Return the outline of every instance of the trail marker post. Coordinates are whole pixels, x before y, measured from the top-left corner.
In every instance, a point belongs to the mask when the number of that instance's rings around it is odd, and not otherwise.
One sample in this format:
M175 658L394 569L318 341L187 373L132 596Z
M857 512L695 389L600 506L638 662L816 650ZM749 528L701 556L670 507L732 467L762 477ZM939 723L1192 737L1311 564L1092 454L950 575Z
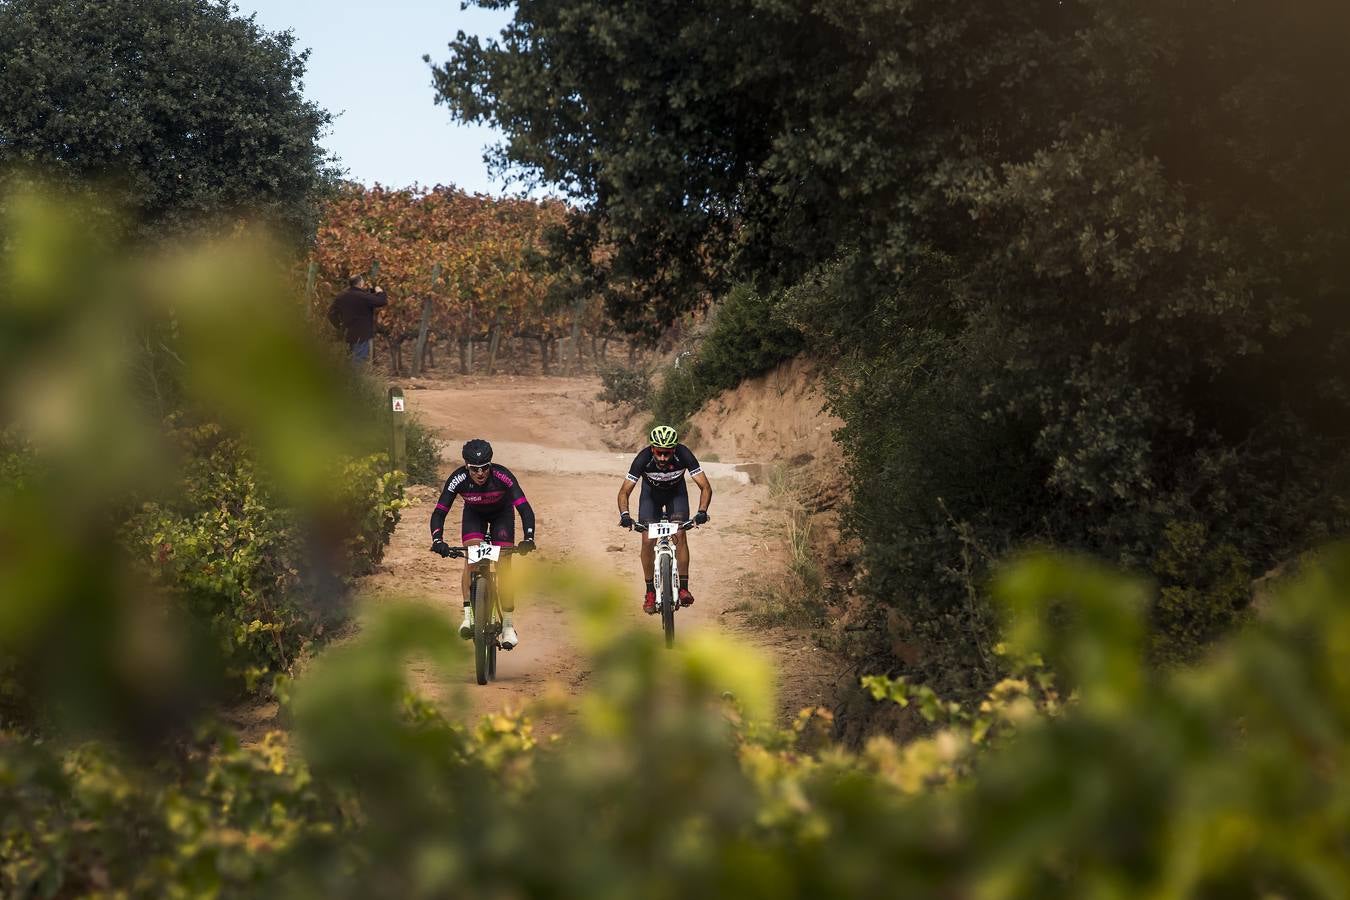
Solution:
M391 463L394 470L407 472L406 441L406 407L404 394L400 387L391 387L388 392L392 430Z

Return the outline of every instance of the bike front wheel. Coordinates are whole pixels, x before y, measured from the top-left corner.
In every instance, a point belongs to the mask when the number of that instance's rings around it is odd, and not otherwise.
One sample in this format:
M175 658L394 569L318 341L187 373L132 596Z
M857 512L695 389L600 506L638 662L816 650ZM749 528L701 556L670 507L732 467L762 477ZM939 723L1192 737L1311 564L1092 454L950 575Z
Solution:
M478 685L485 685L489 677L489 665L490 645L494 643L492 632L492 612L487 579L478 576L471 581L471 596L474 615L474 649L476 678Z
M675 628L674 622L675 600L673 584L673 559L668 555L662 555L660 562L661 589L659 600L666 645L668 649L673 647Z

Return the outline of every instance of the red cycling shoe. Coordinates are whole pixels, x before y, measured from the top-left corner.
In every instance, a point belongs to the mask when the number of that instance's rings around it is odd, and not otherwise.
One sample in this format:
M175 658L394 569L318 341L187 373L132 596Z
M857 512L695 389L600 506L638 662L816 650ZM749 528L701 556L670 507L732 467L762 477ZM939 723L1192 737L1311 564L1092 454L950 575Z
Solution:
M680 588L678 596L679 604L683 607L688 607L694 605L695 599L691 592L686 588Z
M657 610L656 607L656 595L654 591L647 591L645 597L642 607L643 611L648 614L655 614Z

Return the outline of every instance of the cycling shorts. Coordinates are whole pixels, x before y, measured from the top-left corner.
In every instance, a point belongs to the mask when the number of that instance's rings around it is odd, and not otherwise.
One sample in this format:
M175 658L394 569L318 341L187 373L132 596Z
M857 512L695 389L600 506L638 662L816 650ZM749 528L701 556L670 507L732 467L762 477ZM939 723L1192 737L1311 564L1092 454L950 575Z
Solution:
M642 485L639 503L638 521L644 525L660 521L664 515L674 522L683 522L689 519L690 506L686 481L682 478L673 489L653 489L644 481Z
M496 509L481 509L466 504L463 508L461 535L462 543L482 540L490 533L492 537L491 544L502 547L514 547L516 508L508 504Z

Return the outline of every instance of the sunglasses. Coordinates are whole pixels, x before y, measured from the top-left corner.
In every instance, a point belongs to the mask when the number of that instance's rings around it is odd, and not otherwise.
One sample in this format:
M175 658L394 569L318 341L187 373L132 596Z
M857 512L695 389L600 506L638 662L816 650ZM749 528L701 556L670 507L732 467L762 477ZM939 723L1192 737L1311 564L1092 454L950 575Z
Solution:
M659 450L653 449L653 456L659 459L668 459L674 456L674 450Z
M476 474L486 472L491 468L491 463L483 465L476 465L470 464L466 466L469 472Z

